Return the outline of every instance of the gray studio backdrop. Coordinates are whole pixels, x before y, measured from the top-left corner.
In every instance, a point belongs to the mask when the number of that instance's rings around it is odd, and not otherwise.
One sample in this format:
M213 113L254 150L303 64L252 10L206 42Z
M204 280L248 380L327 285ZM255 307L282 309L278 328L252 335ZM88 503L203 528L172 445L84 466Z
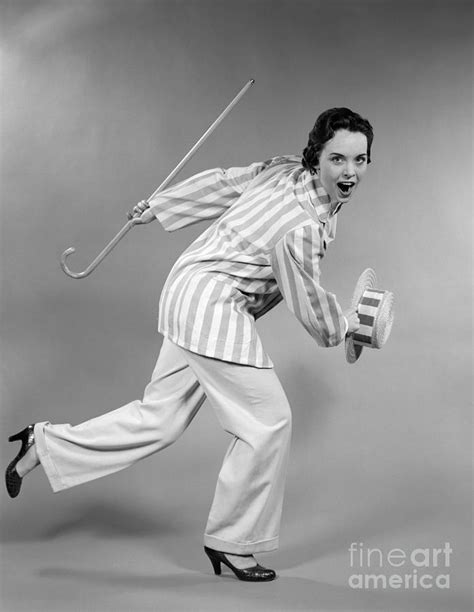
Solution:
M257 82L178 178L215 166L243 165L279 154L300 153L317 114L330 106L349 106L371 120L375 130L373 161L358 192L340 214L337 237L322 264L322 283L347 305L358 274L369 265L377 271L380 287L396 293L396 321L391 338L382 351L366 350L355 366L346 364L343 348L319 349L282 303L258 325L294 410L294 433L280 550L271 560L284 569L315 562L312 578L346 585L350 571L347 548L354 541L385 549L452 545L456 589L469 586L470 469L471 463L470 378L471 374L470 291L472 11L468 2L284 1L16 1L2 0L2 257L1 312L3 379L1 393L2 461L13 456L5 437L32 421L80 422L140 397L162 343L155 329L159 294L172 263L204 226L168 234L156 222L133 230L88 280L73 280L64 275L57 263L62 250L75 245L70 267L81 271L126 221L126 210L149 195L250 77ZM175 446L124 472L53 497L40 469L27 480L21 499L12 502L2 491L2 535L5 546L84 534L121 536L125 533L146 534L162 554L176 555L176 541L200 570L200 540L220 463L229 440L206 403L192 426ZM49 543L51 565L61 565ZM13 610L15 595L4 592ZM340 559L325 566L323 559Z

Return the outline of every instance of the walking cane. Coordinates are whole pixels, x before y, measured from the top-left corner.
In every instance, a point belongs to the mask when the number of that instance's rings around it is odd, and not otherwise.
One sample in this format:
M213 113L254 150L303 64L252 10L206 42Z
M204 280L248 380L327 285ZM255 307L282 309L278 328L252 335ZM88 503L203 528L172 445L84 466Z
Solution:
M198 150L206 140L231 110L239 101L255 81L251 79L245 85L199 139L172 171L147 200L151 200L170 183L177 174ZM60 264L64 272L73 279L80 279L86 277L93 271L127 233L134 226L142 223L139 215L131 218L117 234L97 256L84 271L77 273L71 271L66 264L66 260L75 250L75 248L69 248L63 252L60 260Z

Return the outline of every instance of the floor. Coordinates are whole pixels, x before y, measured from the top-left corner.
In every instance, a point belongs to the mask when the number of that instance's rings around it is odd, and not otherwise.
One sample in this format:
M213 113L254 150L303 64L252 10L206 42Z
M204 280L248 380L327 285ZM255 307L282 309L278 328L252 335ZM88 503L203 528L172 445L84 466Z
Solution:
M226 612L274 610L343 611L349 610L404 611L430 611L451 612L472 609L469 588L469 560L452 568L452 584L449 590L352 589L348 584L348 550L327 551L322 543L320 552L313 550L312 556L303 542L293 549L284 545L278 552L258 556L261 562L276 569L278 576L275 582L256 584L240 582L228 572L219 577L213 575L211 566L203 553L198 534L190 531L185 518L181 524L170 516L158 520L129 508L121 508L119 501L116 507L95 505L84 506L63 521L55 517L43 532L30 533L27 529L23 534L3 537L2 558L1 608L3 612L90 612L201 611L218 610ZM416 534L405 534L406 542L413 542ZM402 536L398 533L394 539L398 546ZM302 563L294 562L300 555Z

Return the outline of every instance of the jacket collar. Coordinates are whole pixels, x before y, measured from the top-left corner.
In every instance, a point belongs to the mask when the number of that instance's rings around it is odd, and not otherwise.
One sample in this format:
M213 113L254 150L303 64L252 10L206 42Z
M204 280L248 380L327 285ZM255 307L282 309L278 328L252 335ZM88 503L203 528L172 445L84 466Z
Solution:
M317 214L319 219L322 223L326 223L329 218L337 214L340 210L342 206L342 203L338 201L332 201L328 193L322 185L320 180L316 175L312 175L309 171L305 170L302 174L303 183L306 195Z

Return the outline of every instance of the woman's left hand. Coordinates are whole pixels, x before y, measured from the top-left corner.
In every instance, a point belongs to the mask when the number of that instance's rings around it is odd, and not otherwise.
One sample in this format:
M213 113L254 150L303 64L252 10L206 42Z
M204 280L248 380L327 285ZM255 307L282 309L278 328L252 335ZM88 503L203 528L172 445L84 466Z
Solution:
M357 311L353 308L349 308L343 312L344 315L348 323L348 329L346 333L347 335L357 332L360 326L360 322Z

